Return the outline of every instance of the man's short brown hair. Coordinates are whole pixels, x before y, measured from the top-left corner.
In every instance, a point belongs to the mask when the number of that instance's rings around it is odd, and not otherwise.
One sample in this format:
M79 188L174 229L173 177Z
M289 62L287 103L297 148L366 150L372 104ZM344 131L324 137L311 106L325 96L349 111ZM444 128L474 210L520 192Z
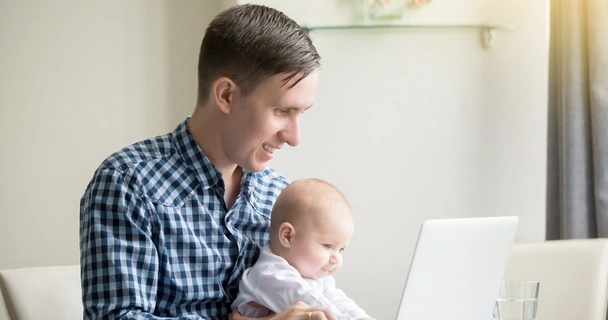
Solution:
M300 77L299 81L320 67L320 57L310 39L298 24L283 13L275 9L260 5L247 4L232 7L222 12L215 17L206 30L201 46L198 65L198 103L202 104L208 99L213 82L220 77L228 77L238 85L245 96L255 89L257 85L273 75L287 73L286 81L296 76Z

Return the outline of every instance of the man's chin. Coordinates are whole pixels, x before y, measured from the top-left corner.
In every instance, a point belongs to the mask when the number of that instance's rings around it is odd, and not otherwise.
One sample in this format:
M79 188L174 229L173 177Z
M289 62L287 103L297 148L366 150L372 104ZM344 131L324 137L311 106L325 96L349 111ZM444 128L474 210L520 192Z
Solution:
M266 163L260 164L262 163L256 163L256 164L244 166L241 166L242 169L246 171L255 173L263 171L266 169Z

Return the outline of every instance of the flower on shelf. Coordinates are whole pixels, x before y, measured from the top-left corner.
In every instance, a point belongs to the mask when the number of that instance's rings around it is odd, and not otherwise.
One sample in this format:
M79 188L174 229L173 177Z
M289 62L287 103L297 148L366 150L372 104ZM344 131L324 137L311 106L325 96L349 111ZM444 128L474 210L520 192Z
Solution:
M410 8L421 8L427 5L432 1L430 0L410 0L408 6Z
M432 0L407 0L406 3L407 7L412 8L420 8L425 6L429 4ZM383 6L387 6L394 5L396 1L398 3L404 1L392 0L371 0L372 4L374 2Z
M360 0L359 4L362 4L361 11L363 19L362 18L363 23L404 23L407 11L421 8L425 6L433 0Z

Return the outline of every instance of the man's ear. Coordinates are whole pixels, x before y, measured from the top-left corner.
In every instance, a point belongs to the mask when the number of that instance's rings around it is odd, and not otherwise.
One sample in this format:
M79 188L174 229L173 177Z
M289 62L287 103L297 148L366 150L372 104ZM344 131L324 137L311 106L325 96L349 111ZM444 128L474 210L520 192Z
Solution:
M280 225L279 230L279 240L282 246L286 248L290 248L292 243L292 239L295 234L295 229L292 224L288 223L289 222L285 222Z
M238 89L235 83L231 79L226 77L223 77L216 80L212 88L212 92L214 100L220 111L226 114L230 114L232 104L234 103L235 95Z

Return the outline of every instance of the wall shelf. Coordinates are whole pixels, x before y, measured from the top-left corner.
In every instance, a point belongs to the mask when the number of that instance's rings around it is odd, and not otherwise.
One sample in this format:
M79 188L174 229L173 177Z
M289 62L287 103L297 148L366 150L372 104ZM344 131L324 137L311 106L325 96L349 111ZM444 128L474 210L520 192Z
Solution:
M340 25L305 25L301 28L312 38L314 31L333 30L350 30L373 29L391 29L414 30L437 29L447 30L454 29L468 29L479 30L482 32L484 48L490 48L494 43L496 30L515 30L514 26L506 24L393 24L390 23L386 24L375 23L371 24L362 24Z

